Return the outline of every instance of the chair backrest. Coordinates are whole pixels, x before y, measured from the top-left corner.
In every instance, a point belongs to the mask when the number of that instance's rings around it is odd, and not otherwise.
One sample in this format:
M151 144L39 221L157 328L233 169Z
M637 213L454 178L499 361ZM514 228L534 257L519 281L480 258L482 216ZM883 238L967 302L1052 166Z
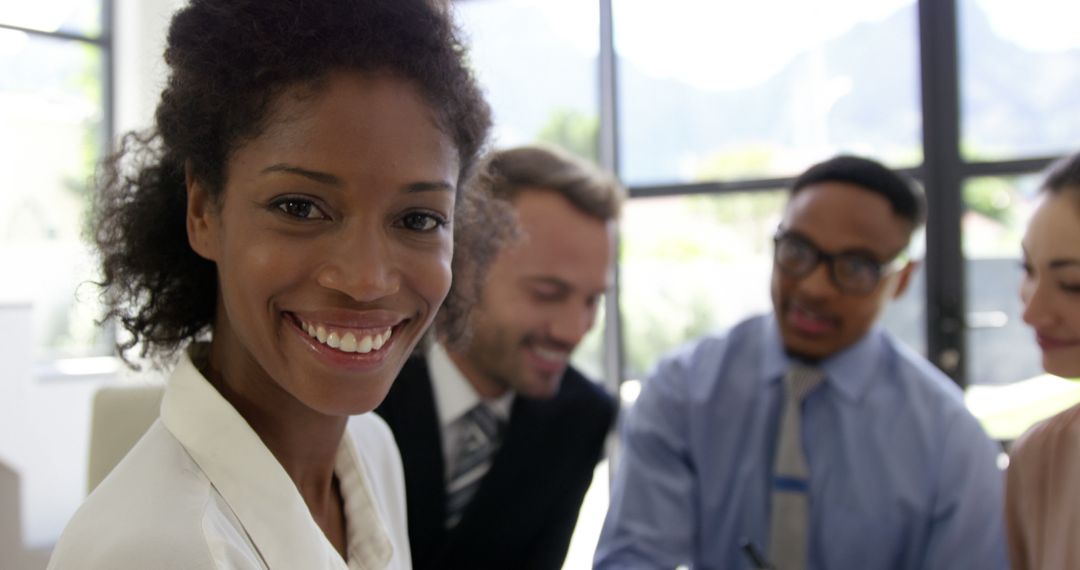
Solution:
M87 493L92 492L143 435L159 415L164 386L152 385L133 386L107 386L98 390L93 398L91 420Z

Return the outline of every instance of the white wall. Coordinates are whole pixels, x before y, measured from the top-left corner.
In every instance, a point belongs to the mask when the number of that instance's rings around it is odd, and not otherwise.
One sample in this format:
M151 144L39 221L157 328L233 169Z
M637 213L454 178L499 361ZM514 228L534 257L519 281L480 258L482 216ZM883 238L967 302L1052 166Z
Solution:
M39 570L44 568L54 542L85 494L90 400L98 387L126 376L113 361L64 362L47 365L31 362L31 305L19 299L0 299L0 361L5 365L0 379L0 570ZM181 0L114 0L115 133L152 126L154 109L167 71L162 58L169 16L185 2Z
M33 382L32 367L29 356L33 353L31 344L32 308L28 302L6 301L0 304L0 362L4 362L5 371L0 381L0 568L42 568L47 556L47 549L33 548L24 538L25 534L22 475L27 472L25 465L34 442L27 437L28 412L26 408L27 394Z

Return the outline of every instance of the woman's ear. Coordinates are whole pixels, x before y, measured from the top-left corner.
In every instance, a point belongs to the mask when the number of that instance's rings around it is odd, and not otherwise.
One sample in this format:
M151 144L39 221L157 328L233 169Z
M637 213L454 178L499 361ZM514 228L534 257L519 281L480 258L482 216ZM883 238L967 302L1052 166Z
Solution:
M206 190L204 185L193 174L191 165L188 161L185 165L185 182L187 194L186 227L190 246L200 256L211 261L217 261L219 254L219 236L220 220L218 216L218 206Z

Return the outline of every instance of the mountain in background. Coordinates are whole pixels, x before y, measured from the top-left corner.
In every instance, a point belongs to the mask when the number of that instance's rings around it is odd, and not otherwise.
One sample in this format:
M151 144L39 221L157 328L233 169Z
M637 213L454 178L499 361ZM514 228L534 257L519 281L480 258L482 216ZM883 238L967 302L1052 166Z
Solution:
M844 34L794 58L775 75L753 87L731 91L708 91L678 80L645 75L629 59L618 60L621 174L629 184L669 183L719 175L709 164L749 147L780 154L765 157L767 171L734 174L750 176L783 176L795 174L809 161L838 150L873 154L897 166L912 166L921 161L921 115L917 13L913 4L881 20L859 24ZM996 35L975 2L961 2L961 110L966 119L962 134L968 158L979 159L1055 154L1077 146L1075 133L1080 131L1080 114L1075 112L1075 93L1080 93L1080 49L1052 54L1028 51ZM469 11L466 29L485 30L472 55L496 112L498 144L515 144L535 139L557 113L576 112L585 116L597 114L596 60L556 38L540 9L517 6L497 12L493 4L476 3L486 9ZM741 56L717 53L717 58Z

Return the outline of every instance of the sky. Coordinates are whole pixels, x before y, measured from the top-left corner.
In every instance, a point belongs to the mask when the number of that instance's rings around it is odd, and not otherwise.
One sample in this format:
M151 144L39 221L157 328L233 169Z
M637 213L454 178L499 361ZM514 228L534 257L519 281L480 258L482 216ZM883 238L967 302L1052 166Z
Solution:
M859 23L881 20L902 9L914 9L915 0L761 0L750 2L706 0L612 0L616 23L615 36L618 54L632 61L642 71L654 77L670 77L709 91L740 89L755 85L774 75L796 55L843 34ZM1080 35L1071 30L1080 19L1080 1L1067 0L957 0L962 12L966 6L977 5L988 15L992 27L1000 36L1031 51L1050 52L1080 48ZM585 55L595 56L598 50L597 33L599 17L595 4L581 0L516 0L513 4L539 6L547 18L550 29ZM493 4L500 0L471 0L469 4Z
M1034 51L1055 52L1080 48L1080 34L1076 33L1077 24L1080 20L1080 2L1074 0L978 0L975 2L987 12L993 29L1002 36Z

